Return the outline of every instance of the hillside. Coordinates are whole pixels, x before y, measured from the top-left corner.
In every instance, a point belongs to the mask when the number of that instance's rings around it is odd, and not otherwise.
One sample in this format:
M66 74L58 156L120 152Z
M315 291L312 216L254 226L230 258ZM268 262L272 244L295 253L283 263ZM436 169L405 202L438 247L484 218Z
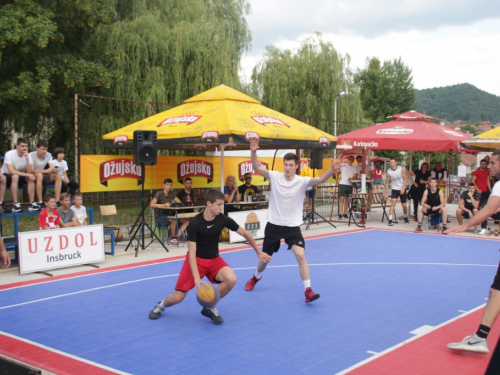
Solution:
M459 84L451 86L420 90L417 90L416 101L418 112L425 113L442 119L446 119L450 121L458 120L467 121L473 121L480 120L484 121L489 120L495 123L500 122L500 97L493 95L481 90L470 84Z

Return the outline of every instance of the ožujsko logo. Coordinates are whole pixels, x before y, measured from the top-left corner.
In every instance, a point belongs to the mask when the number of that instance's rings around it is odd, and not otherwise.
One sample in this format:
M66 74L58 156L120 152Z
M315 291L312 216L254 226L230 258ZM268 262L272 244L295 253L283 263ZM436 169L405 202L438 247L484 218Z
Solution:
M263 116L251 116L252 119L261 125L267 126L265 125L271 124L282 125L287 127L290 128L290 126L285 123L281 120L274 118L261 115Z
M330 138L326 137L319 137L318 143L323 146L329 146L331 143Z
M199 120L202 116L194 115L182 115L184 116L179 116L168 118L164 120L156 126L158 127L162 127L160 126L175 124L184 123L188 125L190 125L194 123Z
M114 144L123 145L127 143L128 141L128 136L124 135L117 135L119 136L115 136L113 142Z
M127 159L115 159L113 160L107 161L100 164L100 183L107 187L107 181L118 178L130 178L137 179L139 185L142 180L142 171L141 167L134 164L133 160Z
M259 133L251 131L245 133L245 140L248 141L253 138L260 139L260 137Z
M201 140L206 142L209 143L216 141L219 137L219 132L217 131L206 131L202 133Z
M253 175L257 174L253 169L252 162L250 161L246 161L239 164L238 165L238 172L239 176L238 177L241 182L244 182L244 175L248 173L250 173ZM263 162L259 162L261 167L268 169L268 163ZM263 181L266 181L265 177Z
M209 183L213 181L213 164L202 160L196 160L189 160L181 162L177 166L177 180L181 183L183 183L184 179L188 177L202 177L207 178L207 182Z

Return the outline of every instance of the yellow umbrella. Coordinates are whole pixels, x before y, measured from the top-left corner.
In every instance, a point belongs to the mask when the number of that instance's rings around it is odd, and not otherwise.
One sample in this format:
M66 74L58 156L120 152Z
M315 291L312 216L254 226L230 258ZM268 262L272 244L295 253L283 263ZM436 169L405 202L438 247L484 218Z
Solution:
M261 105L259 101L229 87L222 85L206 91L187 100L182 105L160 113L114 131L103 136L104 147L127 148L133 148L133 131L138 130L157 131L157 144L159 149L198 149L213 150L218 146L226 149L230 148L249 149L248 137L260 137L260 148L267 149L291 148L296 149L332 149L336 147L337 139L331 135L297 120Z
M500 144L500 128L495 128L471 138L462 141L465 147L477 150L490 151L494 151Z

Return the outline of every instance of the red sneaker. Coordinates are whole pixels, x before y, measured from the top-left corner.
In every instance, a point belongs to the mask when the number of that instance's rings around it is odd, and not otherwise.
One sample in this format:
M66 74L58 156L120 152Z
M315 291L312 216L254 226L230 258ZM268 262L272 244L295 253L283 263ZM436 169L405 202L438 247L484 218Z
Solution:
M305 293L305 302L308 303L317 300L320 296L320 294L318 293L314 293L310 287L307 287Z
M248 291L252 291L254 288L255 287L256 283L262 279L262 274L261 276L258 280L255 276L255 274L245 285L245 290Z
M416 233L420 233L423 232L422 226L419 225L415 230L414 232Z

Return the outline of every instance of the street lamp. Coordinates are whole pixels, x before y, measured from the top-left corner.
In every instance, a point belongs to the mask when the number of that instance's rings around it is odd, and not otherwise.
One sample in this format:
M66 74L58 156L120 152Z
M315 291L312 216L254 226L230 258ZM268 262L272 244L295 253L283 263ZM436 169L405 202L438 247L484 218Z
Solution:
M343 96L345 96L345 92L343 91L336 96L334 102L334 135L336 138L337 134L337 99ZM336 155L336 150L335 148L335 157Z

